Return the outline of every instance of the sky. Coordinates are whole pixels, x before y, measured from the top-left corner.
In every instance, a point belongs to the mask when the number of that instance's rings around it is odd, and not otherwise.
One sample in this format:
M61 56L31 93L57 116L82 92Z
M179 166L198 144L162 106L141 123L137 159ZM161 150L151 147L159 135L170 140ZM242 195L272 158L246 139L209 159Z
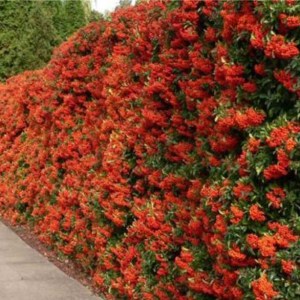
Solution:
M113 11L118 4L119 2L119 0L92 0L92 4L94 9L102 13L104 13L106 11ZM133 4L136 1L132 1Z

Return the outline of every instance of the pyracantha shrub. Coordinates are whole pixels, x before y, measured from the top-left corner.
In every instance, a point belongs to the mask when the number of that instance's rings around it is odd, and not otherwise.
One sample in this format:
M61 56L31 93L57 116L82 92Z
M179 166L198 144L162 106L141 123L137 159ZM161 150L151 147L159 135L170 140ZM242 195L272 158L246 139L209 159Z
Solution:
M175 1L149 0L129 8L117 10L110 19L89 25L58 48L48 66L38 72L28 72L13 78L0 87L0 204L2 216L13 221L30 224L40 239L61 254L78 262L102 289L108 299L238 299L300 299L300 185L300 101L300 58L300 2L293 0L238 1L192 0Z

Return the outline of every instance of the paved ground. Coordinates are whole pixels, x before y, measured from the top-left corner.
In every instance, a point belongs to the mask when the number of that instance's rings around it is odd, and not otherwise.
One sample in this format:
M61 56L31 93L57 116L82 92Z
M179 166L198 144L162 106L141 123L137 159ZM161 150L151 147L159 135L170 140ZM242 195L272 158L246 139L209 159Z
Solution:
M0 299L3 300L101 300L100 298L93 296L89 290L73 279L70 278L40 254L34 250L25 243L12 231L0 222Z

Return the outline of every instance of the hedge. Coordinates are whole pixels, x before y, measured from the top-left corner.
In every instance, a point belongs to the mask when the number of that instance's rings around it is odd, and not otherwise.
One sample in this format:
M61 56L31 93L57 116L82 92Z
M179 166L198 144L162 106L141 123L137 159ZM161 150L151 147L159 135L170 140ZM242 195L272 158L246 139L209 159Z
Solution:
M300 293L300 174L300 79L299 45L300 41L300 2L295 0L236 1L194 0L171 1L163 0L149 0L129 8L117 10L110 18L87 26L58 48L48 66L41 70L13 77L0 87L0 210L3 217L12 221L30 225L39 238L61 255L77 262L94 280L108 299L238 299L300 299Z

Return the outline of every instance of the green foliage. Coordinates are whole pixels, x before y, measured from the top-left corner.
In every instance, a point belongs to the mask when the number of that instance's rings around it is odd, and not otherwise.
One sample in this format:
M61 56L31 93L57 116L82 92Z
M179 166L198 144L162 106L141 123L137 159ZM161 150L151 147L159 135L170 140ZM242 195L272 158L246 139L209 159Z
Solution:
M93 10L92 10L89 15L89 22L93 22L98 21L104 19L104 15L97 11Z
M119 3L118 7L121 8L127 7L131 5L132 3L132 1L130 0L120 0Z
M0 29L1 27L0 36L0 78L3 79L15 73L15 70L17 67L18 58L20 54L20 46L18 43L22 35L21 36L20 24L25 24L26 16L28 12L28 6L29 2L13 1L0 1Z
M58 43L61 40L57 34L54 26L52 22L51 18L47 12L46 7L43 7L41 2L37 1L33 7L29 10L28 17L28 22L24 30L23 35L19 43L20 49L24 49L24 51L20 51L21 55L19 62L20 67L24 70L35 68L39 68L43 66L46 62L50 60L52 50ZM16 70L17 72L20 70Z
M17 74L23 71L37 69L43 67L50 59L53 49L78 29L86 24L91 20L98 20L98 15L91 12L89 1L81 0L39 0L33 1L25 0L1 0L0 5L0 79L2 82L9 77Z
M85 11L84 5L82 0L66 0L64 4L65 24L66 25L64 29L63 36L65 38L69 36L74 32L81 27L82 27L87 24L86 20Z
M45 0L41 2L43 6L49 15L50 15L52 23L52 26L54 26L56 35L60 40L61 42L63 39L63 34L65 31L66 23L64 19L65 19L65 14L64 10L63 1L61 0Z

